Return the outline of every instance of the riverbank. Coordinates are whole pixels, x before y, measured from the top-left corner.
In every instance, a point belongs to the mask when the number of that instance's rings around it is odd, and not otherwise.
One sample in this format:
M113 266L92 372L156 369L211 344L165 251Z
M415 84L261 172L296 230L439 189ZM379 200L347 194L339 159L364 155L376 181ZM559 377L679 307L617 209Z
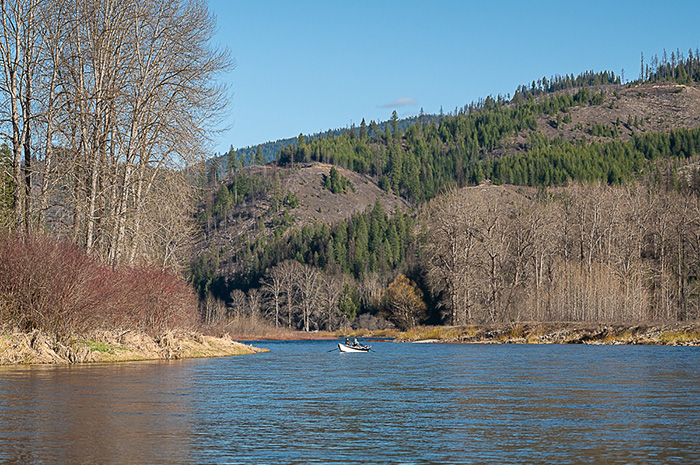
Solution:
M430 327L420 327L399 334L395 340L401 342L492 343L515 344L587 344L610 345L659 345L700 346L700 322L692 323L646 324L633 325L615 324L551 323L527 323L494 325L447 327L438 326Z
M221 337L206 336L196 332L178 331L171 331L155 337L139 331L100 331L67 341L59 341L54 335L36 330L29 333L13 330L2 330L0 334L0 365L23 364L59 364L109 362L168 359L216 357L223 356L253 354L268 351L234 341L227 336Z

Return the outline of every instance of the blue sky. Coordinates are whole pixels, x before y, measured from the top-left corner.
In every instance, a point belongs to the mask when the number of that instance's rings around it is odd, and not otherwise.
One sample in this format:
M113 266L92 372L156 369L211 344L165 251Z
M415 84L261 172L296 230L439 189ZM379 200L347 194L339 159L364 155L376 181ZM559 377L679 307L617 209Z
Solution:
M395 109L400 116L416 115L422 107L426 113L449 112L486 96L512 93L518 85L542 78L591 70L611 70L629 80L639 78L641 52L646 58L679 49L684 55L700 46L700 2L696 1L521 1L452 1L376 0L372 1L302 0L207 0L217 19L216 45L229 48L237 66L222 79L230 85L232 96L225 129L215 137L214 151L221 154L232 145L236 148L358 124L363 120L385 121Z

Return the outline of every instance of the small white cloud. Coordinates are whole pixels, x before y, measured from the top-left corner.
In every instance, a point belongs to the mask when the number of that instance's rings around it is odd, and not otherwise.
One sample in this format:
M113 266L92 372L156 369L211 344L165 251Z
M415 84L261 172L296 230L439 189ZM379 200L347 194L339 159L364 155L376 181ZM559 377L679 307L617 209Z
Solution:
M379 107L383 108L393 108L416 105L417 102L415 98L401 98L394 101L385 103Z

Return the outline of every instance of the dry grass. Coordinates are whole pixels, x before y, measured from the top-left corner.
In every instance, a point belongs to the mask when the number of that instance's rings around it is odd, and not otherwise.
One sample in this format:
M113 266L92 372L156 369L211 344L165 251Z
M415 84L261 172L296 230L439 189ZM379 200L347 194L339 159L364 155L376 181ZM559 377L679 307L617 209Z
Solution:
M613 91L607 93L605 102L601 105L595 105L580 107L573 107L570 112L573 121L555 128L548 123L553 117L545 115L537 117L539 131L551 139L560 136L567 140L593 137L586 131L590 124L602 124L611 128L620 118L619 136L622 141L630 140L633 134L644 132L665 132L682 127L696 127L700 114L700 88L696 85L684 86L671 82L650 83L628 88L624 86L617 88L617 97ZM638 127L629 127L625 124L630 117L645 121ZM611 140L608 138L595 138L602 140Z
M419 326L401 333L396 337L399 341L424 341L428 340L447 341L456 341L461 338L468 337L472 332L472 327L444 326Z
M667 325L663 323L656 325L628 325L622 324L608 325L602 324L563 322L535 323L526 323L476 326L446 327L418 327L397 335L398 342L412 342L430 340L481 343L494 343L565 344L577 343L592 344L655 344L678 345L700 345L700 323Z
M82 339L73 337L71 341L60 339L54 335L36 330L29 333L3 328L0 333L0 365L15 364L57 364L99 362L111 362L227 356L258 353L264 351L232 340L228 336L214 337L188 331L170 331L155 337L141 331L96 331Z
M366 329L349 329L347 330L340 330L330 334L334 337L338 338L347 337L354 338L352 337L369 338L395 338L400 334L399 330L395 329L370 330Z
M515 324L505 333L503 334L507 337L516 339L525 338L527 334L526 335L527 330L524 326L519 324Z
M659 336L660 341L664 344L669 345L676 345L691 344L696 345L700 344L700 330L696 329L691 331L675 330L663 331Z

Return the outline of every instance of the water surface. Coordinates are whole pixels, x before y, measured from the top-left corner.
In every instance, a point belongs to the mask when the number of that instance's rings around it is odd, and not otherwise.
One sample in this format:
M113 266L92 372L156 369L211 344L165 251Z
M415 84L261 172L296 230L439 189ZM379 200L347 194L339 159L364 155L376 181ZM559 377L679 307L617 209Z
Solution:
M700 350L695 348L615 346L402 344L376 343L370 354L339 354L332 341L259 343L255 345L271 349L270 353L226 358L53 367L0 367L0 463L231 463L252 464L275 463L405 463L428 464L467 463L621 463L700 463Z

